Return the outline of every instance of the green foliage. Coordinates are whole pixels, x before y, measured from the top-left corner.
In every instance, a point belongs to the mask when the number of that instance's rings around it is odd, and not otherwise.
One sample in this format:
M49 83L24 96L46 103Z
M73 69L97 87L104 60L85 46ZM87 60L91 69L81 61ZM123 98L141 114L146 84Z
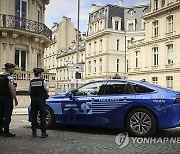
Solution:
M15 68L15 70L17 70L21 71L23 68L16 65Z

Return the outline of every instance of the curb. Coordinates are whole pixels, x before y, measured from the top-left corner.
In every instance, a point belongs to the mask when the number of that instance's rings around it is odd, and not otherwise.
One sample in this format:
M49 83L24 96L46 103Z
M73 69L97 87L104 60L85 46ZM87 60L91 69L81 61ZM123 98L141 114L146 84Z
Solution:
M13 113L11 114L16 115L28 115L28 108L14 108L13 111Z

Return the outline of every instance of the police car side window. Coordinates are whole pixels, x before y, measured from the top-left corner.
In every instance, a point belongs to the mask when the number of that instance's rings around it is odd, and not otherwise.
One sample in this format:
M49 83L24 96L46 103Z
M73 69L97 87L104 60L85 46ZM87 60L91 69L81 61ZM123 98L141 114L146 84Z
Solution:
M129 84L127 84L126 87L125 94L134 94L134 91L131 85Z
M106 94L110 95L123 94L125 93L126 83L116 82L111 82L107 84L105 94L108 95Z
M132 84L132 86L134 90L135 93L150 93L155 91L146 87L140 86L141 85Z
M74 96L94 96L103 94L104 84L105 83L99 82L95 83L94 83L86 85L76 90L76 93L75 91Z

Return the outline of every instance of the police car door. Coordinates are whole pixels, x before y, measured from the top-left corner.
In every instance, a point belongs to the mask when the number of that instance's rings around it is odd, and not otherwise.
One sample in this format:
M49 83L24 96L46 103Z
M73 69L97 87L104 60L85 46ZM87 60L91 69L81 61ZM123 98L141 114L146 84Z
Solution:
M127 105L135 100L135 96L132 88L128 86L132 86L126 83L126 82L114 81L109 81L106 86L104 95L101 95L99 99L99 102L93 104L93 114L95 115L96 119L93 120L97 122L95 123L98 125L108 125L111 127L113 127L113 125L120 124L121 124L121 122L125 108Z
M105 82L104 82L98 81L100 82L96 82L90 83L79 88L75 91L73 95L73 99L75 103L76 104L77 104L78 111L76 113L76 118L80 120L81 122L86 123L90 123L92 119L93 112L92 107L94 102L95 103L99 101L99 95L103 92L104 88Z

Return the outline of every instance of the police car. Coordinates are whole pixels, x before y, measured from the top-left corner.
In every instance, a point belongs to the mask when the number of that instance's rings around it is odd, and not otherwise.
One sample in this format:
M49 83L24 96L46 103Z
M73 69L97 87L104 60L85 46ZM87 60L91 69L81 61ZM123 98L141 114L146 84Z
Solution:
M142 81L120 80L113 79L111 80L104 80L91 82L84 85L76 89L70 91L63 95L53 96L46 100L47 108L47 124L50 129L56 124L80 125L91 126L114 128L127 129L130 135L135 136L148 136L152 135L159 129L164 129L169 128L176 127L180 125L180 92L178 92L167 89L150 84L146 82Z

